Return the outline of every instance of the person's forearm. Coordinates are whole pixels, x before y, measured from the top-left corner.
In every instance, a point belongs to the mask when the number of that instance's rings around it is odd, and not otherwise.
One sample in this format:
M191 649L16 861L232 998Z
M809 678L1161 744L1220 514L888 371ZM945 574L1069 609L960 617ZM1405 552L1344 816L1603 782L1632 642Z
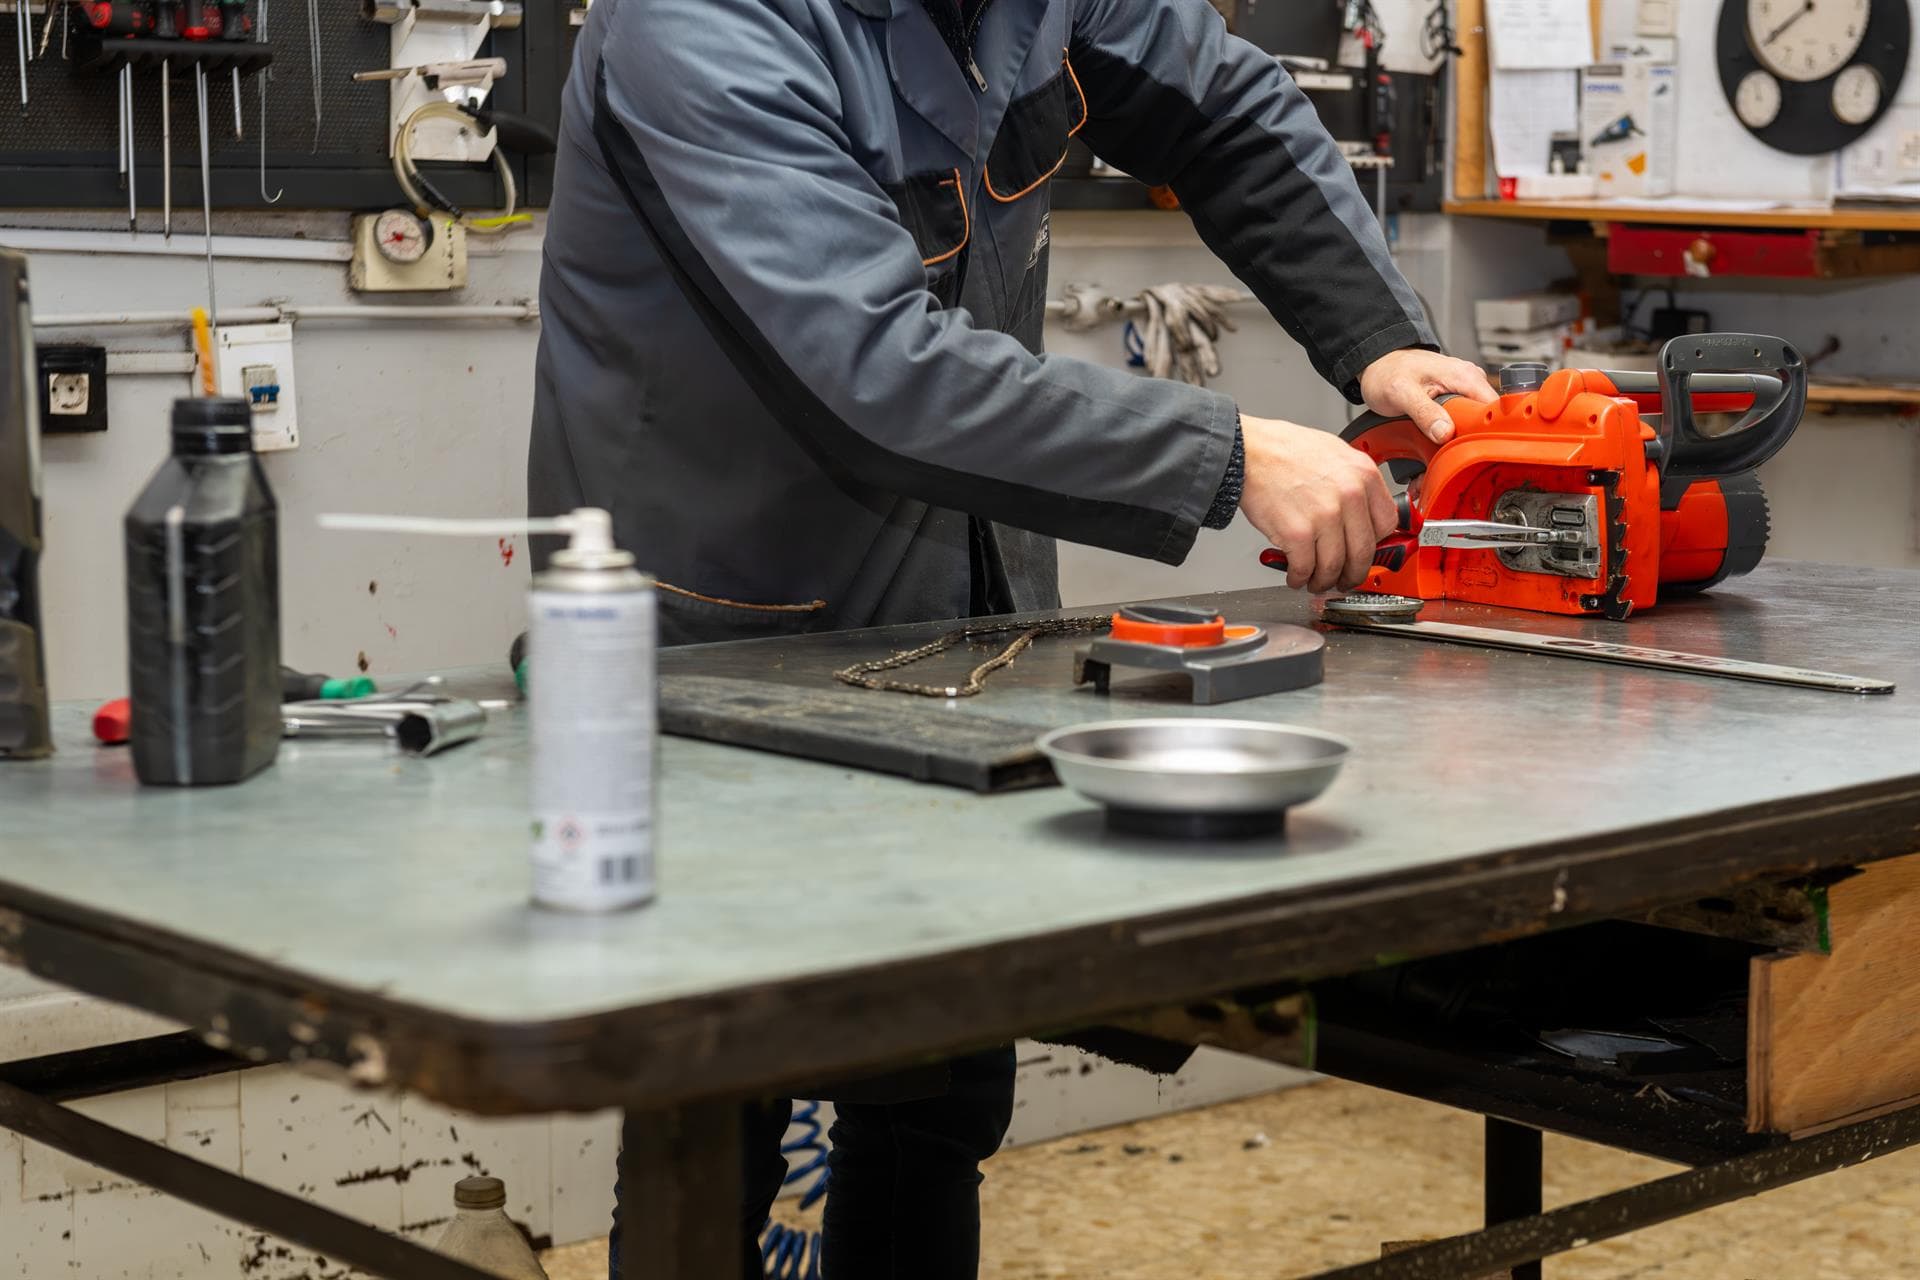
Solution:
M1096 151L1145 181L1170 185L1208 246L1227 263L1304 349L1321 375L1357 403L1360 375L1373 361L1395 350L1436 344L1417 297L1393 263L1384 238L1354 181L1352 171L1304 95L1272 57L1230 36L1206 0L1156 0L1146 7L1121 0L1076 0L1076 29L1069 53L1090 106L1083 136Z

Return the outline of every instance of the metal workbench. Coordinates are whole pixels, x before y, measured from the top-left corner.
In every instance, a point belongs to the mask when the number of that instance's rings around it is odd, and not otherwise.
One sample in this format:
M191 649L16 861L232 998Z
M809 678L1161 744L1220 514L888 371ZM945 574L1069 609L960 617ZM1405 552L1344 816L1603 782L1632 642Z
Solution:
M1110 700L1069 685L1069 639L1040 644L965 703L926 702L928 715L991 715L1046 726L1143 712L1265 718L1338 731L1358 748L1340 780L1277 838L1211 845L1115 837L1086 803L1057 787L987 797L702 741L665 741L657 904L630 914L583 919L527 905L524 720L502 712L482 740L424 761L353 742L286 742L276 767L239 787L181 792L138 788L125 753L90 745L83 707L59 709L53 760L0 765L0 957L53 980L183 1021L241 1060L332 1060L359 1080L494 1114L623 1105L636 1190L624 1202L652 1241L649 1276L715 1277L731 1265L737 1099L1246 987L1317 978L1714 893L1734 884L1914 853L1920 816L1920 573L1775 563L1719 591L1617 625L1442 605L1431 615L1853 672L1898 681L1905 691L1870 699L1351 634L1330 635L1324 685L1211 709L1121 688ZM353 1262L430 1279L468 1274L279 1195L178 1167L180 1157L61 1118L15 1074L0 1073L0 1123ZM833 667L921 642L951 624L671 651L662 667L824 685ZM1305 620L1304 597L1282 589L1209 597L1234 621ZM1442 1277L1455 1262L1414 1252L1353 1275ZM458 674L456 684L497 695L512 689L504 674Z

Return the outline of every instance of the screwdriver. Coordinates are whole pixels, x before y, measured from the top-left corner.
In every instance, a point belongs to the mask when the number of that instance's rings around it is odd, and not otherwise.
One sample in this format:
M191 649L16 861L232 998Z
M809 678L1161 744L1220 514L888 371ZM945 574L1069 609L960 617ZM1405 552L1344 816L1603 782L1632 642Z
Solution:
M171 139L170 76L171 58L163 58L161 62L162 168L163 192L163 238L171 240L172 189L173 173ZM175 10L177 0L159 0L155 12L153 27L156 38L160 40L178 39L178 27Z
M249 35L247 18L245 12L246 0L218 0L222 40L233 42L245 41ZM244 128L241 99L241 79L239 63L235 61L230 67L235 140L244 140Z
M151 33L152 16L133 0L89 0L82 8L84 21L104 39L111 38L127 39ZM120 168L128 189L129 230L137 232L137 159L134 147L133 66L131 58L120 70Z
M29 111L28 64L31 54L31 19L29 11L30 0L15 0L16 34L16 43L19 62L19 78L21 113L24 119Z
M204 57L196 55L194 64L200 171L208 297L207 309L213 325L217 328L217 305L211 223L209 127L206 65ZM180 35L190 42L206 42L216 34L214 25L219 19L219 9L210 7L210 0L180 0Z
M346 678L339 678L313 673L306 673L282 664L280 669L282 702L352 699L366 696L377 692L375 682L365 675Z

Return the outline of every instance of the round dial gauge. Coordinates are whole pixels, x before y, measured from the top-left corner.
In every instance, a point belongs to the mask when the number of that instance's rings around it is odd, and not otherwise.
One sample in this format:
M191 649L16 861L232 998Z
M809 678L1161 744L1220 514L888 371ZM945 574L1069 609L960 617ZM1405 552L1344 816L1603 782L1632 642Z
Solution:
M1849 63L1865 38L1872 0L1748 0L1747 33L1753 52L1765 67L1784 79L1807 82L1824 79Z
M1777 118L1783 100L1779 81L1766 70L1752 70L1739 82L1735 97L1735 107L1740 120L1751 129L1765 128Z
M428 232L420 219L410 212L402 210L391 210L379 215L375 225L375 241L378 252L387 260L399 264L411 264L417 262L425 255L428 245Z
M1873 119L1881 104L1882 87L1879 75L1875 69L1864 64L1856 64L1845 69L1835 79L1832 92L1832 109L1837 118L1849 125L1864 125Z

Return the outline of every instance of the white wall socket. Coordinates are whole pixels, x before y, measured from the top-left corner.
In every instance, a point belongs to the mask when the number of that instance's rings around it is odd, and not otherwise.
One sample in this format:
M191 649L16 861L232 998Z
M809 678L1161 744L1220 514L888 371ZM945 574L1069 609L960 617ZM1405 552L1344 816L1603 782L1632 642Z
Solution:
M286 323L222 327L215 332L219 394L248 400L253 406L254 448L258 452L294 449L298 444L298 431L293 350L293 325Z

